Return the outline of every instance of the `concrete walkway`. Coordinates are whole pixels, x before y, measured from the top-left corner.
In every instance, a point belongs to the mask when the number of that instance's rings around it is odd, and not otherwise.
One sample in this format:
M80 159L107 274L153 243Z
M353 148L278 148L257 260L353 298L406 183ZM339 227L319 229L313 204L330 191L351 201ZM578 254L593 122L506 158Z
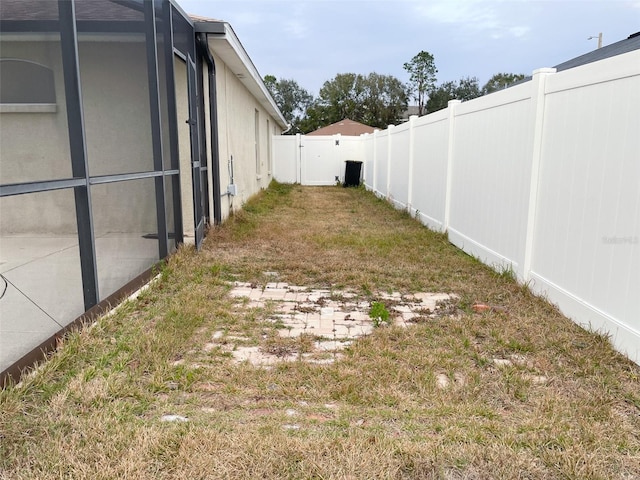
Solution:
M236 281L230 295L238 300L238 309L266 309L272 313L267 319L277 325L279 337L294 339L305 335L313 337L313 345L304 352L283 349L277 354L251 344L248 338L219 331L215 332L210 342L205 345L205 352L217 348L230 353L237 363L248 362L256 366L269 368L279 362L300 360L312 363L330 364L342 356L339 352L358 338L370 334L374 328L374 319L370 317L371 304L368 299L359 298L354 292L316 289L273 282L263 286ZM451 294L421 292L403 296L399 292L372 295L389 310L389 324L405 327L410 324L450 314L447 307L457 297Z

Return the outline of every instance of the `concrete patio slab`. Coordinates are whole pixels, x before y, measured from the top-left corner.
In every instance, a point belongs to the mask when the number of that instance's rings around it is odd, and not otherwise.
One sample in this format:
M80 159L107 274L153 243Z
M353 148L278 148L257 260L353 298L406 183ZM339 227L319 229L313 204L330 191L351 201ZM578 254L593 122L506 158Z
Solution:
M0 273L7 282L5 294L0 299L0 371L10 366L83 313L84 304L79 251L76 236L5 236L0 238ZM146 238L141 234L109 234L96 238L96 249L99 293L101 298L107 297L154 264L158 258L157 240ZM4 288L4 280L0 278L0 293Z

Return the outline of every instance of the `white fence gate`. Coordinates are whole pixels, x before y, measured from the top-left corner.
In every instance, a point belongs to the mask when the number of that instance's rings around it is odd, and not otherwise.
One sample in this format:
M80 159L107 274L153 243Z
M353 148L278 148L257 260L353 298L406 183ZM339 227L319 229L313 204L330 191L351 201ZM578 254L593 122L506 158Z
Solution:
M295 136L278 136L273 138L274 178L281 182L298 183L305 185L334 185L338 182L343 182L345 173L345 161L350 160L362 161L362 140L358 137L336 135L330 136L315 136L297 135Z
M333 185L336 175L343 179L346 156L364 161L364 180L366 187L416 216L431 229L446 231L451 242L496 269L512 269L520 281L528 282L533 291L545 295L578 324L609 333L616 348L640 364L640 123L640 49L557 73L552 69L536 70L531 81L464 103L452 101L447 109L350 140L348 154L344 156L332 137L278 139L274 155L277 179L312 185ZM298 141L298 151L290 145Z

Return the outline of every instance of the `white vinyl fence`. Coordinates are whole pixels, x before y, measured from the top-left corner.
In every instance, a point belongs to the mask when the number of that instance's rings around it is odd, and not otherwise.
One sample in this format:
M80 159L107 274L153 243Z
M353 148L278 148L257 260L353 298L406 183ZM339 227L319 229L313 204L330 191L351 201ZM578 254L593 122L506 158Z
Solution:
M498 270L510 269L536 292L544 295L577 323L610 334L616 348L640 364L640 51L635 51L556 73L554 69L535 70L531 81L464 103L452 101L447 109L357 138L359 146L349 143L351 159L364 161L364 182L367 188L416 216L429 228L447 232L450 242ZM304 152L311 137L281 138L274 149L277 180L307 184L335 184L335 175L343 179L345 155L331 155L331 139L324 137L325 146L316 145L301 155L291 145ZM286 148L298 156L285 155Z

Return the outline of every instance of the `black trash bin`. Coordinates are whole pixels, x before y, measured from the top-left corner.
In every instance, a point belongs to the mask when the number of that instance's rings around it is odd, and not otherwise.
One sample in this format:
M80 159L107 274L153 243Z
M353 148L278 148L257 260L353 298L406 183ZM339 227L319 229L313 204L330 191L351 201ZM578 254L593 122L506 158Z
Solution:
M347 160L346 163L345 176L344 187L357 187L360 185L361 169L363 162L359 161Z

